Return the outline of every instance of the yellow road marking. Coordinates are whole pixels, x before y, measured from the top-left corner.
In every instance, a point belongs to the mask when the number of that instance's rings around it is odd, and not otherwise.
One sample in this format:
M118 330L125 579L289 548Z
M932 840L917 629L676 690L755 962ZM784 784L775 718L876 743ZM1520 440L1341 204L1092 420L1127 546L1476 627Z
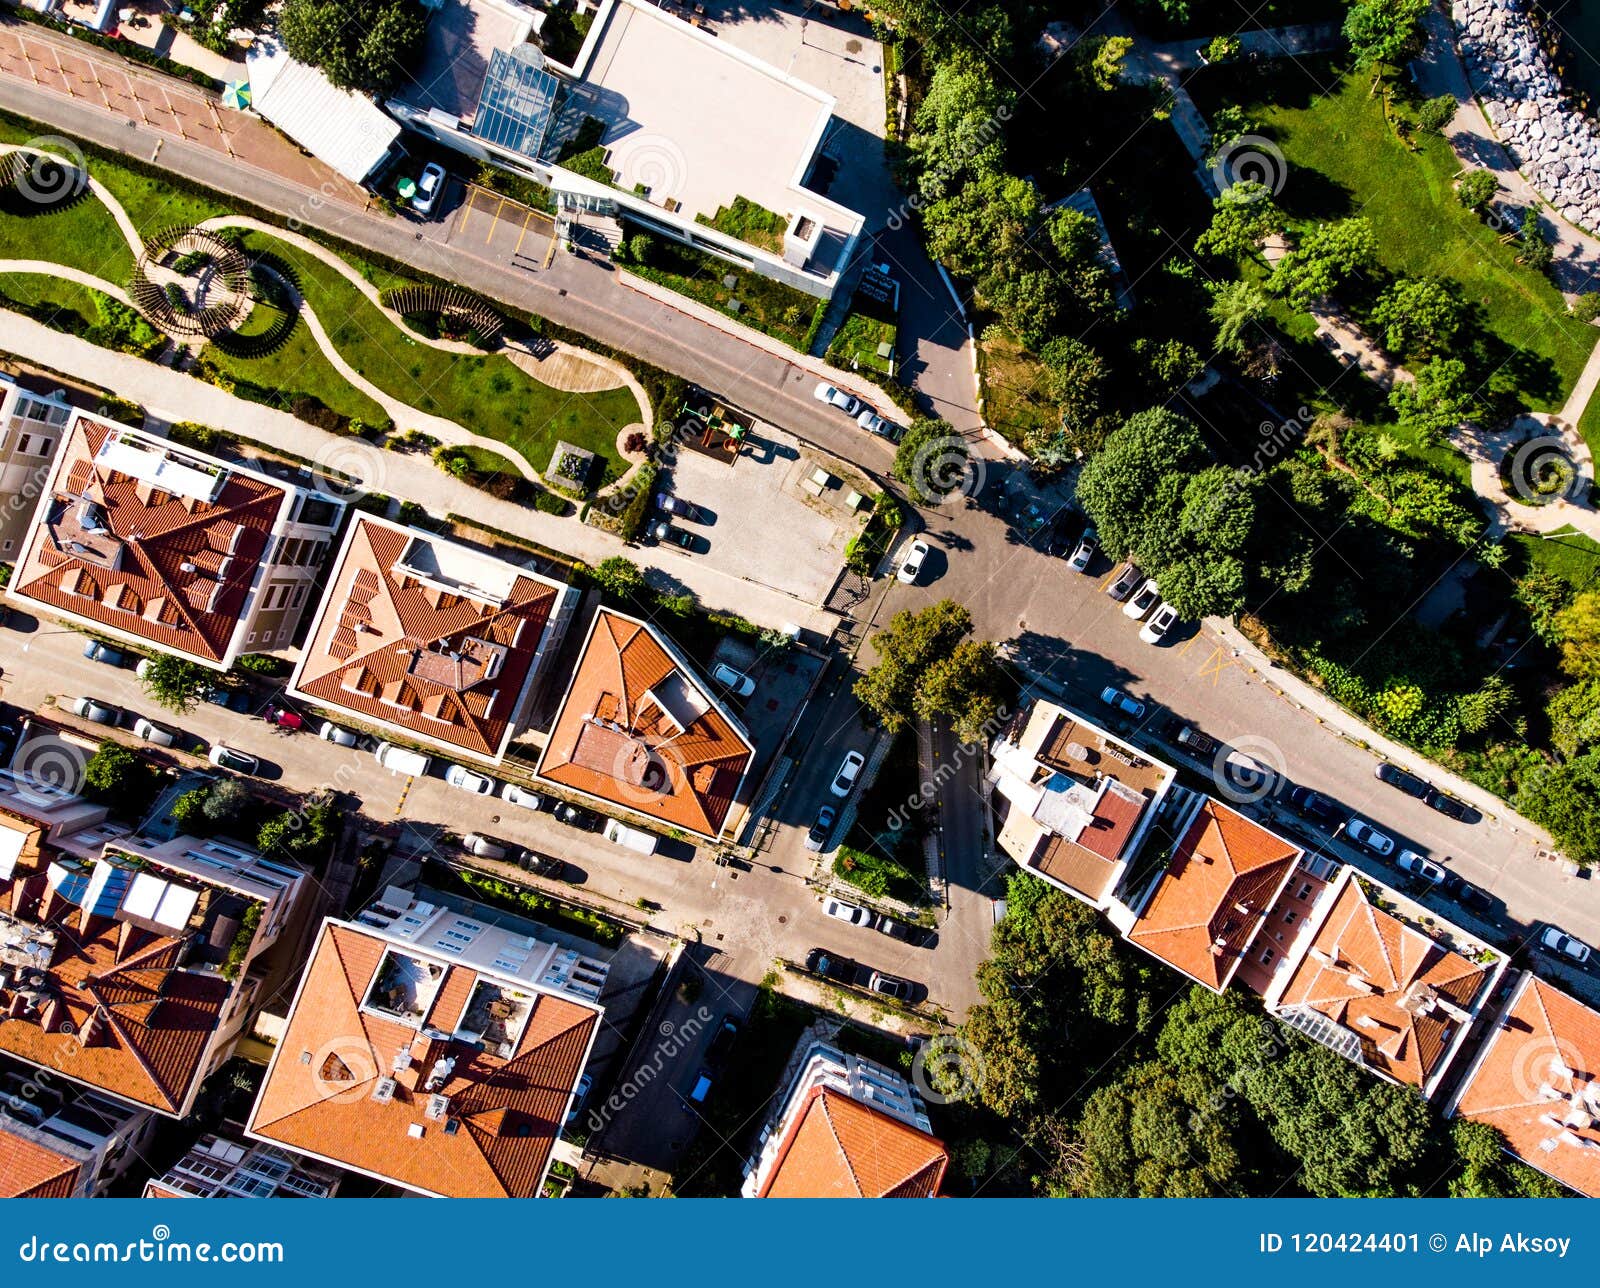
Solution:
M505 205L505 199L501 198L490 220L489 228L485 238L485 245L489 244L493 237Z
M468 200L462 204L461 213L454 234L459 235L465 230L468 220L468 216L472 209L476 196L476 189L469 189Z
M415 780L413 776L408 776L397 804L394 813L398 816L402 811L406 802L409 792Z
M529 221L532 211L530 210L525 216L513 253L514 256L520 253L522 244L527 232Z
M1177 655L1182 656L1190 648L1203 637L1203 632L1198 631L1177 650Z
M1231 655L1231 651L1218 644L1214 648L1212 653L1196 672L1202 678L1208 675L1213 679L1213 688L1217 685L1221 672L1236 664L1236 659Z
M1118 571L1119 566L1114 567L1097 586L1097 591L1103 593L1107 587L1115 577Z

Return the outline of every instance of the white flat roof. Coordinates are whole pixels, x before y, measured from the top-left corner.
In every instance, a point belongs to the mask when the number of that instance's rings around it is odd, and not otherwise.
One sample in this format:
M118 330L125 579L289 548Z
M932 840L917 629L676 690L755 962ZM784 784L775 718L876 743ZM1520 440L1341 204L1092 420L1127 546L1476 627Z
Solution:
M854 231L863 220L855 212L799 186L818 149L835 104L831 96L648 4L615 0L575 92L580 98L590 91L582 110L608 124L602 140L624 191L645 183L655 205L670 197L682 202L684 216L712 216L739 195L785 217L803 209L829 227Z
M381 162L398 139L402 128L367 97L337 88L315 67L293 60L273 39L260 37L246 55L252 107L286 135L354 183L361 184Z

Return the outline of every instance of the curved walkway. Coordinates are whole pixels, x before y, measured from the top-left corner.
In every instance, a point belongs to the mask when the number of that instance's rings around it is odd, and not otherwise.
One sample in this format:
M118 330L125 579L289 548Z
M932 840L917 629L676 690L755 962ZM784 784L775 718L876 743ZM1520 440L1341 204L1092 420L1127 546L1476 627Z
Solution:
M134 307L131 299L123 288L84 271L59 264L53 261L31 260L0 260L0 272L39 275L60 278L102 293L129 307Z

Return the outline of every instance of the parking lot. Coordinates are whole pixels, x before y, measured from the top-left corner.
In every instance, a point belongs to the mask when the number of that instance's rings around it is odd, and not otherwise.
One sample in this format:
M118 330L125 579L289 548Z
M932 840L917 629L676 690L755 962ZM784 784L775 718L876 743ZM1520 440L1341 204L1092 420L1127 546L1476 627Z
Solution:
M459 248L485 259L532 271L547 267L554 250L554 224L550 216L483 188L452 177L447 183L438 214L420 227L426 240Z
M678 524L694 541L689 556L710 563L720 571L785 592L808 603L822 604L843 563L846 545L862 522L844 502L853 490L870 497L866 481L851 470L802 447L792 436L760 423L733 464L681 447L665 476L665 489L695 507L696 519ZM819 467L833 480L816 495L802 486Z

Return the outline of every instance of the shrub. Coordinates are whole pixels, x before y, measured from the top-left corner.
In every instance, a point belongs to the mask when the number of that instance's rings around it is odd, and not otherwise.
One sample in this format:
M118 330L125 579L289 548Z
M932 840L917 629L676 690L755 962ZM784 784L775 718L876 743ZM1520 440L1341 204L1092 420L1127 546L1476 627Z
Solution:
M290 666L285 660L267 654L257 653L249 653L240 656L234 664L234 669L249 674L265 677L280 677L288 673Z
M629 257L631 261L640 265L648 266L654 255L654 242L648 234L641 232L633 235L629 240Z
M175 800L170 812L173 821L182 833L192 835L203 835L209 831L207 814L205 808L210 789L202 787L185 792Z
M643 453L650 445L650 440L642 430L634 430L629 433L624 440L623 448L626 453L633 454Z
M1574 318L1582 322L1591 322L1600 317L1600 292L1589 291L1579 295L1571 307L1571 313Z
M1436 134L1441 133L1453 118L1459 105L1453 95L1443 94L1424 101L1419 110L1419 124L1421 129L1427 132Z
M1457 197L1461 204L1469 209L1480 211L1489 203L1498 191L1499 183L1494 174L1486 168L1478 168L1471 171L1460 180L1457 186Z

